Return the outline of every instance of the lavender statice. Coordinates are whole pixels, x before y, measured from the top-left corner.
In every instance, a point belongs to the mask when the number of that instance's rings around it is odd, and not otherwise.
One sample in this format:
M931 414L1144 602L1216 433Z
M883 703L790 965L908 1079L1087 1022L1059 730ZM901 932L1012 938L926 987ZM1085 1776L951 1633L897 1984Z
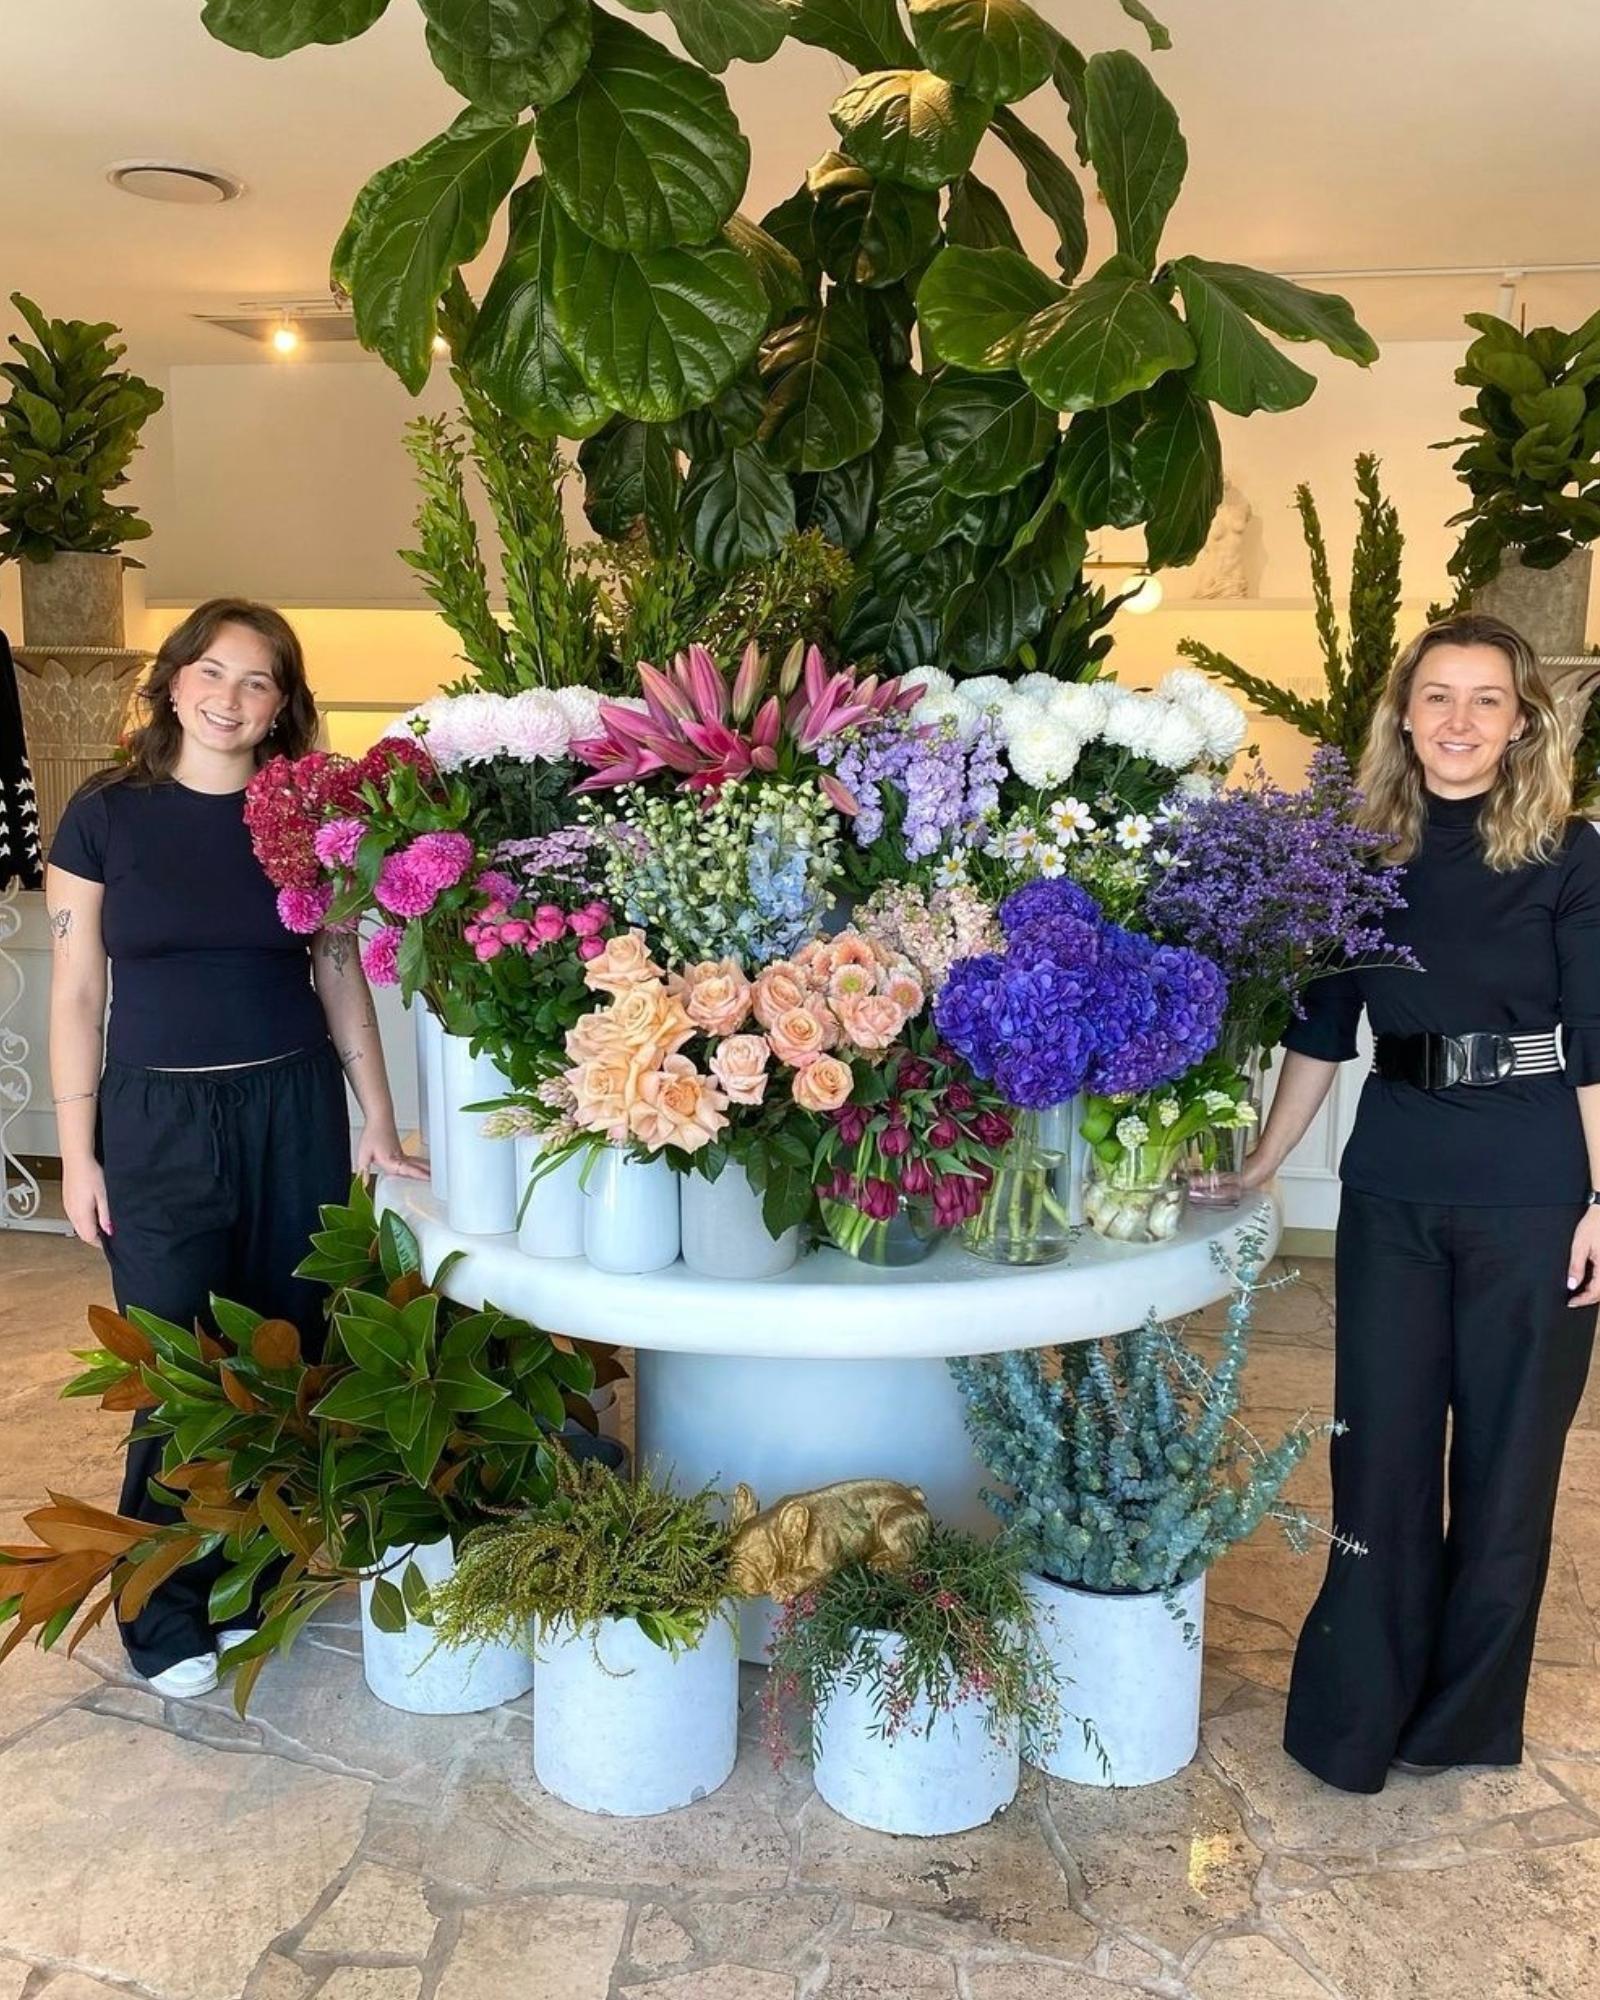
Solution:
M1224 1047L1236 1061L1277 1041L1311 980L1344 967L1375 963L1416 968L1412 954L1389 943L1384 926L1389 913L1403 907L1398 868L1380 861L1388 838L1358 829L1354 815L1361 801L1339 751L1326 746L1314 753L1305 789L1292 793L1271 785L1258 765L1240 788L1179 803L1164 833L1172 864L1149 887L1145 916L1157 933L1189 944L1218 963L1229 985Z

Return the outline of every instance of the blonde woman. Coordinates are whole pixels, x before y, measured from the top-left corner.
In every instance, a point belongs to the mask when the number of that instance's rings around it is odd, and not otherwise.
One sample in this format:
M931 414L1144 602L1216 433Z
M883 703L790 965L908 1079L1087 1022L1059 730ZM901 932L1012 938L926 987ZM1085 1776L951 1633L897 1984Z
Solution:
M1405 864L1405 906L1388 928L1423 968L1354 970L1312 985L1306 1018L1291 1027L1278 1095L1244 1179L1257 1186L1277 1171L1309 1126L1368 1011L1377 1051L1345 1157L1336 1258L1336 1414L1349 1429L1332 1444L1335 1523L1369 1553L1335 1553L1298 1645L1284 1739L1290 1754L1324 1781L1355 1793L1380 1791L1390 1767L1422 1774L1458 1765L1516 1765L1564 1439L1585 1384L1600 1296L1600 836L1572 813L1572 776L1553 705L1529 643L1499 620L1467 614L1428 627L1396 661L1372 723L1361 771L1365 823L1395 837L1390 857Z

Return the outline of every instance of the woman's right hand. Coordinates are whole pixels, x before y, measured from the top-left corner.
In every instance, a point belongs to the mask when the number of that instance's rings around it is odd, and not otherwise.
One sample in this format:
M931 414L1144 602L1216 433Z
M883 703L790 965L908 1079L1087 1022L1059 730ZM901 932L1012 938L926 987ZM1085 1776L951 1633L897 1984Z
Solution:
M1246 1156L1239 1173L1239 1183L1242 1189L1249 1191L1263 1187L1274 1178L1282 1162L1259 1145Z
M77 1237L94 1248L101 1248L102 1238L112 1233L104 1170L98 1162L92 1160L80 1165L62 1164L62 1195L64 1211Z

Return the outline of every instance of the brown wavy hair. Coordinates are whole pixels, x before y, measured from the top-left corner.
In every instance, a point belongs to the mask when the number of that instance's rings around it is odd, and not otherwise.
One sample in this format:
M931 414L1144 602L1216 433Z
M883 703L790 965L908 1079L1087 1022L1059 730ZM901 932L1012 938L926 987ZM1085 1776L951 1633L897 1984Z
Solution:
M274 681L285 698L272 733L254 748L257 767L279 753L295 759L315 747L318 733L317 711L306 677L303 652L293 628L277 609L247 599L220 597L203 602L166 636L138 697L147 718L131 739L125 776L132 783L156 783L172 777L182 746L182 729L167 692L178 670L206 656L222 626L241 625L262 637L270 648Z
M1555 705L1533 647L1518 630L1485 614L1465 612L1429 625L1405 648L1394 663L1372 717L1358 778L1365 799L1357 818L1366 829L1395 836L1386 858L1401 863L1414 857L1420 845L1426 817L1423 771L1403 722L1417 670L1430 651L1442 645L1494 647L1507 659L1523 726L1520 738L1509 744L1479 818L1485 863L1498 873L1553 859L1574 808L1572 766Z

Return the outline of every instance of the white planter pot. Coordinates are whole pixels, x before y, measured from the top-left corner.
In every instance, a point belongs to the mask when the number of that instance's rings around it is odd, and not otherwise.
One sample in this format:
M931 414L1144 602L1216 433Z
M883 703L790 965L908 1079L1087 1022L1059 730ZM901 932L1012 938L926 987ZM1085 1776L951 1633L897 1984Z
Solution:
M588 1153L573 1153L529 1185L544 1156L538 1138L520 1136L513 1141L516 1196L522 1212L517 1227L518 1248L527 1256L550 1259L581 1257L584 1253L584 1208L586 1197L580 1182Z
M546 1791L583 1810L622 1816L647 1816L687 1805L720 1788L733 1769L737 1748L738 1664L735 1630L725 1618L713 1619L699 1645L674 1657L652 1643L632 1620L606 1620L575 1632L566 1626L539 1635L533 1706L535 1776Z
M615 1274L638 1274L665 1268L677 1259L679 1248L679 1198L675 1175L663 1157L638 1163L619 1148L605 1147L597 1154L588 1174L584 1211L584 1255L593 1267Z
M450 1228L464 1234L503 1234L515 1230L517 1197L514 1149L511 1140L484 1137L481 1129L486 1113L461 1109L465 1105L490 1101L507 1094L508 1083L490 1056L472 1056L468 1039L445 1033L443 1040L443 1115L436 1122L447 1129L446 1145L448 1166L447 1211Z
M423 1151L427 1153L430 1130L430 1106L427 1052L429 1011L420 996L414 996L407 1008L412 1023L417 1096L417 1125L419 1138Z
M419 1087L422 1099L427 1107L430 1181L433 1192L440 1202L448 1201L448 1157L449 1121L445 1114L444 1057L444 1029L437 1016L423 1005L418 1016L423 1051L419 1067Z
M762 1197L752 1186L743 1167L731 1160L714 1182L694 1172L680 1177L682 1253L685 1266L704 1276L731 1279L758 1279L775 1275L793 1266L799 1252L799 1229L791 1228L776 1239L769 1233L762 1216Z
M1112 1595L1087 1591L1032 1574L1024 1581L1035 1612L1040 1643L1054 1662L1061 1683L1064 1718L1059 1739L1052 1747L1023 1742L1028 1759L1053 1776L1088 1785L1126 1787L1159 1782L1187 1766L1198 1746L1205 1589L1204 1574L1174 1593L1182 1618L1174 1616L1159 1593ZM1086 1743L1082 1720L1089 1721L1108 1762L1104 1765L1093 1740ZM1192 1628L1193 1644L1185 1642L1184 1627Z
M527 1692L535 1679L531 1646L437 1647L432 1628L409 1621L399 1633L381 1632L371 1620L372 1579L364 1579L360 1586L364 1678L369 1689L389 1707L415 1714L464 1714L494 1708ZM430 1586L445 1582L455 1571L455 1553L448 1540L386 1552L383 1574L398 1586L411 1560Z
M815 1716L813 1775L817 1791L830 1807L856 1824L883 1832L928 1836L963 1831L986 1823L1014 1799L1020 1779L1018 1736L997 1734L987 1704L972 1699L932 1716L925 1699L919 1699L891 1740L884 1738L869 1686L836 1686ZM885 1660L891 1659L903 1643L896 1634L872 1634Z

